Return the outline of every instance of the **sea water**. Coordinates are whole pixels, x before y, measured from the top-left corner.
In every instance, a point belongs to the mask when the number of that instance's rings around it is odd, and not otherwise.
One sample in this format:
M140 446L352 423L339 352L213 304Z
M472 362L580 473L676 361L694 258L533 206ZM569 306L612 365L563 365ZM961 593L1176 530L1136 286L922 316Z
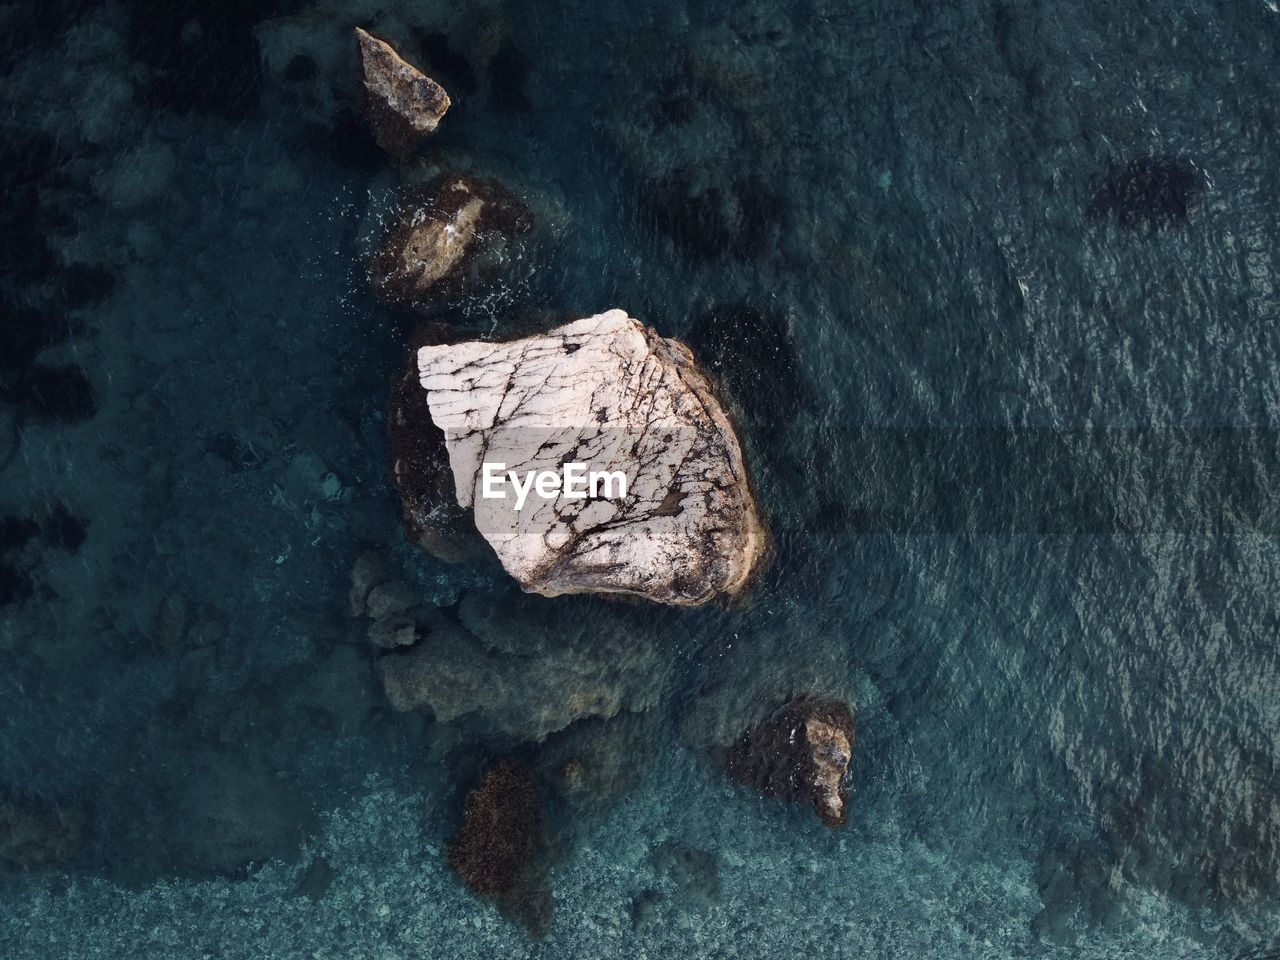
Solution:
M25 867L20 823L0 817L0 957L155 957L1262 957L1279 948L1280 550L1277 537L1280 269L1280 14L1270 2L806 2L170 3L59 2L0 9L4 49L4 290L0 371L0 799L75 834L73 849ZM542 239L503 278L450 313L471 335L502 336L528 315L580 317L616 306L692 346L732 399L775 541L773 564L746 606L628 620L655 693L621 748L637 773L604 810L578 824L548 877L555 913L541 941L469 894L443 862L467 786L492 755L530 748L467 717L449 723L388 710L347 595L353 562L371 544L390 552L425 600L450 610L466 594L509 596L493 564L446 565L406 543L386 462L387 395L415 321L374 303L361 264L397 175L368 140L353 92L357 24L417 51L455 100L421 160L497 176L539 212ZM858 719L848 826L829 831L809 812L757 797L721 777L695 732L750 714L757 692L815 682L847 689ZM699 850L693 881L654 858L658 848Z

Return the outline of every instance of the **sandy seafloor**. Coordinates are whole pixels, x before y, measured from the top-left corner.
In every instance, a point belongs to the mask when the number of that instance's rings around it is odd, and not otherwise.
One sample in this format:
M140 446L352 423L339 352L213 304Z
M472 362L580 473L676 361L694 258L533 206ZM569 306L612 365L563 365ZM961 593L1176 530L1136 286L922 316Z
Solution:
M59 3L2 5L4 223L0 403L0 800L76 829L81 840L31 870L0 858L0 958L920 957L1259 958L1280 952L1280 560L1276 423L1280 400L1280 12L1271 1L855 2L167 3ZM540 942L465 891L441 859L467 783L488 757L529 746L492 731L492 703L448 724L387 709L346 595L353 560L372 543L390 552L425 598L448 608L466 593L508 595L492 564L445 565L406 543L386 467L386 392L414 321L374 303L359 258L396 173L361 134L350 29L360 23L419 51L454 95L455 106L419 161L498 176L540 213L539 237L499 283L457 306L448 319L499 337L517 312L573 317L619 305L667 335L691 337L735 403L778 551L748 607L649 617L582 606L602 632L626 627L653 682L639 740L622 738L637 783L588 821L550 873L555 919ZM742 729L768 697L814 687L857 702L851 822L840 831L727 783L698 744L710 728ZM1107 177L1142 157L1177 158L1202 184L1195 209L1149 224L1161 198L1133 196L1130 216L1101 204ZM711 853L716 879L683 886L652 855L668 839ZM633 925L633 901L649 888L664 895L648 923ZM698 325L714 309L742 319L709 338Z

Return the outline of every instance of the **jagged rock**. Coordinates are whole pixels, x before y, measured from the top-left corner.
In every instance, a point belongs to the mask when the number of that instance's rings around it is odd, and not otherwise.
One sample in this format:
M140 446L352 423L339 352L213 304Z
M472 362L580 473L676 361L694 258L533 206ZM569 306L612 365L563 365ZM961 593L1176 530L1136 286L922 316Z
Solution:
M470 592L462 597L454 617L440 610L421 610L412 625L414 634L407 644L386 651L376 663L390 705L397 710L427 709L441 723L468 717L489 733L537 742L585 717L610 718L622 711L641 712L654 705L660 697L669 664L649 638L661 627L641 610L583 598L555 603L519 594L492 596Z
M487 552L487 547L477 531L469 512L458 505L443 434L431 422L426 393L420 387L415 355L393 384L388 418L389 452L392 477L400 495L405 526L410 538L429 553L447 562L459 562L475 558ZM417 344L441 342L444 332L428 328L419 332Z
M684 607L742 593L767 555L768 538L752 492L738 436L689 350L615 309L559 327L543 335L504 343L473 342L420 348L417 361L432 421L443 430L459 506L474 508L477 527L524 590L550 596L588 592L623 594ZM556 471L568 461L584 463L589 472L621 472L627 479L625 496L576 498L530 496L520 510L514 509L514 494L500 500L482 496L483 464L500 462L521 472Z
M391 45L360 28L355 30L359 47L367 110L374 137L381 148L398 161L405 160L424 138L433 132L451 104L449 96L441 86L403 59Z
M525 204L496 180L444 171L425 183L408 188L399 198L390 225L370 265L370 283L376 295L389 305L427 310L498 275L514 256L518 239L531 230L533 221Z
M83 846L85 835L84 815L79 811L53 808L45 809L0 795L0 864L21 870L29 869L67 861L75 856Z
M773 797L812 805L821 820L830 827L842 826L848 818L847 797L844 784L854 740L854 720L848 708L839 702L798 699L787 703L760 725L744 733L725 758L725 768L730 777Z
M503 760L494 765L466 797L462 827L446 848L446 861L472 892L494 899L501 910L520 922L536 937L545 933L550 921L551 899L543 871L537 868L548 850L541 803L535 779L527 766L515 760Z

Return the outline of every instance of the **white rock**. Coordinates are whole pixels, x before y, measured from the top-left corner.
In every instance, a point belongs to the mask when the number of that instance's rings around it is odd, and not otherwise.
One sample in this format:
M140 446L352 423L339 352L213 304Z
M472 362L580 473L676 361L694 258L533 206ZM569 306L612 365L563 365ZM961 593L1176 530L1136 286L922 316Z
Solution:
M432 421L444 431L459 505L474 508L476 524L507 570L528 591L550 596L591 592L628 594L677 605L693 605L742 592L767 553L767 535L752 494L738 437L689 350L677 341L662 338L620 310L611 310L530 338L504 343L473 342L421 348L417 357ZM626 498L609 500L530 495L519 511L508 485L506 500L483 497L482 463L500 463L522 475L529 471L559 471L564 462L584 463L590 471L621 471L627 478Z

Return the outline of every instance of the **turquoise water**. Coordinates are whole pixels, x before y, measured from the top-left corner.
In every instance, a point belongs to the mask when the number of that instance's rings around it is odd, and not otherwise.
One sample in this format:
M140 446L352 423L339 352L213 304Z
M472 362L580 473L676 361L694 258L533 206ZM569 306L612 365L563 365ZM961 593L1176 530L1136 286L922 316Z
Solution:
M158 7L66 2L3 7L3 285L0 362L0 805L0 957L1265 957L1280 949L1280 692L1276 322L1280 317L1280 14L1271 3L777 3L203 4L190 0ZM747 606L729 610L655 611L576 600L520 604L494 563L444 564L407 543L386 466L386 398L416 320L376 306L360 263L397 176L364 135L356 100L352 26L367 25L416 53L456 102L421 161L496 176L528 201L542 227L502 283L452 307L448 322L482 337L617 306L693 346L733 400L777 545L773 565ZM467 892L442 860L468 788L491 759L514 753L548 765L582 740L604 755L600 802L551 810L559 852L547 875L555 912L541 941ZM355 559L372 546L432 605L496 604L504 683L451 722L389 710L348 594ZM765 703L804 691L856 704L850 823L840 830L730 784L709 760L707 746L756 722ZM541 737L583 672L605 671L624 712ZM30 864L14 813L35 816L46 863ZM664 842L706 853L672 868ZM647 890L661 894L647 922L635 922Z

